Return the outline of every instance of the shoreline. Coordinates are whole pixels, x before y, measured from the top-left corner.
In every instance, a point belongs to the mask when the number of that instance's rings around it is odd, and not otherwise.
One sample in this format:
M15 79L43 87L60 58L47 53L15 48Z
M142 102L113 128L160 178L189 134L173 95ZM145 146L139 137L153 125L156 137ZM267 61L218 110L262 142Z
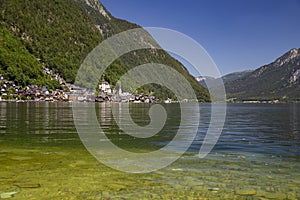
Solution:
M72 103L75 101L71 101L67 100L66 101L60 100L49 100L51 101L45 100L38 100L40 101L34 100L2 100L4 99L0 100L0 103ZM167 103L163 101L161 102L123 102L105 101L101 102L93 101L79 101L77 102L86 103L95 103L99 104L106 103L110 103L114 104L119 103L123 103L142 104L169 104L188 103L192 103L190 102L177 102L179 101L169 102ZM296 101L274 102L268 101L270 102L251 102L245 101L247 102L240 101L238 102L226 102L226 104L244 104L244 105L248 104L252 105L257 104L289 104L291 103L300 104L300 101ZM197 102L200 104L208 104L217 103L219 102Z

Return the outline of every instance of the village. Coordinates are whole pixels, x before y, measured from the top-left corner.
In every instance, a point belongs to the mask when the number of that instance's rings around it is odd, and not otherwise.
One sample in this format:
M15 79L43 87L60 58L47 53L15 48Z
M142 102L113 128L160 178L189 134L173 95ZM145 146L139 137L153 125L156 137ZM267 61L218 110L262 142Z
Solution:
M36 102L42 101L51 102L71 102L75 101L86 102L120 102L127 103L125 102L142 103L154 103L158 101L155 96L151 96L144 94L131 94L127 92L123 92L120 85L117 90L114 86L113 88L107 81L102 81L99 85L96 94L85 89L66 82L62 77L58 74L53 73L50 69L44 67L44 72L52 78L58 81L63 89L50 90L44 86L31 85L24 87L18 86L12 81L7 80L1 73L0 76L0 101L6 101L27 102L31 101Z

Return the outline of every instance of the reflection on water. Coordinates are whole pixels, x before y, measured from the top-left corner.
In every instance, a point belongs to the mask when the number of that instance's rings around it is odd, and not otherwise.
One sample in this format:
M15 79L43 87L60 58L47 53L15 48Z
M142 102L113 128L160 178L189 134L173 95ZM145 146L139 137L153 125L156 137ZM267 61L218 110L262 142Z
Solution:
M300 119L299 114L300 116L299 104L292 104L288 107L290 107L289 115L290 115L289 121L290 121L289 125L290 133L291 137L299 141L300 139Z
M99 163L87 152L77 136L73 120L71 104L67 103L0 103L0 195L9 192L16 192L14 199L161 199L300 199L300 104L229 104L226 121L220 140L209 156L204 159L199 159L196 155L199 150L210 120L210 104L200 104L201 119L198 133L194 142L186 155L170 166L154 173L136 175L122 173L111 169ZM127 136L117 127L112 115L111 104L95 104L99 122L111 140L122 148L134 151L145 150L151 151L166 145L176 132L180 121L180 110L177 104L164 105L168 113L167 123L159 134L148 140L139 139ZM133 120L140 125L145 125L149 124L149 104L132 104L130 110Z
M13 134L44 134L67 133L76 133L73 123L72 117L71 104L67 103L52 103L43 102L39 103L0 103L0 133Z

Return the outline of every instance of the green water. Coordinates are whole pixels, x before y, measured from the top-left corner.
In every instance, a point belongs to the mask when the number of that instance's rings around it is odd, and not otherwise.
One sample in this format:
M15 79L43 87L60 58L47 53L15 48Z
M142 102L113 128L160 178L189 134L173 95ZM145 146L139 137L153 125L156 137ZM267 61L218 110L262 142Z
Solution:
M300 164L299 143L300 139L298 113L300 105L229 105L227 119L221 139L211 154L204 159L199 159L197 155L209 116L205 114L210 105L201 105L203 114L202 118L203 122L195 141L185 156L166 168L147 174L128 174L114 170L98 162L85 148L76 133L72 118L71 104L40 103L32 104L0 103L0 194L16 192L13 196L6 195L12 199L300 199ZM153 138L147 142L133 144L133 139L122 135L112 122L112 117L109 111L110 105L99 105L99 121L105 127L110 138L113 142L133 151L139 152L150 151L167 142L159 136ZM176 130L178 104L166 106L171 115L167 125L161 135ZM143 115L148 107L140 105L132 108L140 124L149 119ZM138 117L140 108L142 116Z

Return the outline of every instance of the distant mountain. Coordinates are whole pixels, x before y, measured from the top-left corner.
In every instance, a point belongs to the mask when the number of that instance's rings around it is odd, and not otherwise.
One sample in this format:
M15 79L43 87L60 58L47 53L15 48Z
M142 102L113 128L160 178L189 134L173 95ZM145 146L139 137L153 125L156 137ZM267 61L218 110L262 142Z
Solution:
M235 80L243 78L248 75L252 73L255 70L246 70L244 71L231 73L226 75L222 77L224 84L228 83L229 82L235 81Z
M196 79L199 83L201 85L206 88L207 88L207 84L211 85L215 85L215 83L217 79L213 77L207 76L198 76L200 77L196 77Z
M138 25L113 17L101 3L97 0L33 0L29 1L19 0L5 0L0 2L0 54L0 73L10 80L12 80L23 86L30 84L45 85L53 88L57 87L57 83L51 82L51 78L42 73L44 67L51 69L54 73L58 73L68 82L74 82L77 71L83 61L90 51L98 45L103 40L117 33L134 28L141 28ZM118 79L132 67L147 63L161 63L172 67L184 76L191 84L194 89L197 96L200 101L209 101L209 95L206 89L200 86L183 65L173 58L166 52L162 50L155 50L151 49L138 51L127 54L114 62L107 70L103 78L111 84L114 85ZM160 98L165 99L169 97L173 97L171 92L165 88L155 85L147 85L138 92L151 92ZM136 38L141 40L144 38Z
M231 81L227 82L225 85L227 93L228 98L236 98L239 100L272 100L276 99L285 101L300 100L300 49L294 48L289 51L282 56L277 59L273 62L267 65L261 67L241 78Z
M254 70L246 70L244 71L231 73L223 76L221 77L223 81L224 85L225 84L232 81L242 78L250 74ZM211 86L216 87L219 82L219 79L221 78L215 78L207 76L199 76L201 77L197 77L196 79L202 86L207 88L207 83Z

